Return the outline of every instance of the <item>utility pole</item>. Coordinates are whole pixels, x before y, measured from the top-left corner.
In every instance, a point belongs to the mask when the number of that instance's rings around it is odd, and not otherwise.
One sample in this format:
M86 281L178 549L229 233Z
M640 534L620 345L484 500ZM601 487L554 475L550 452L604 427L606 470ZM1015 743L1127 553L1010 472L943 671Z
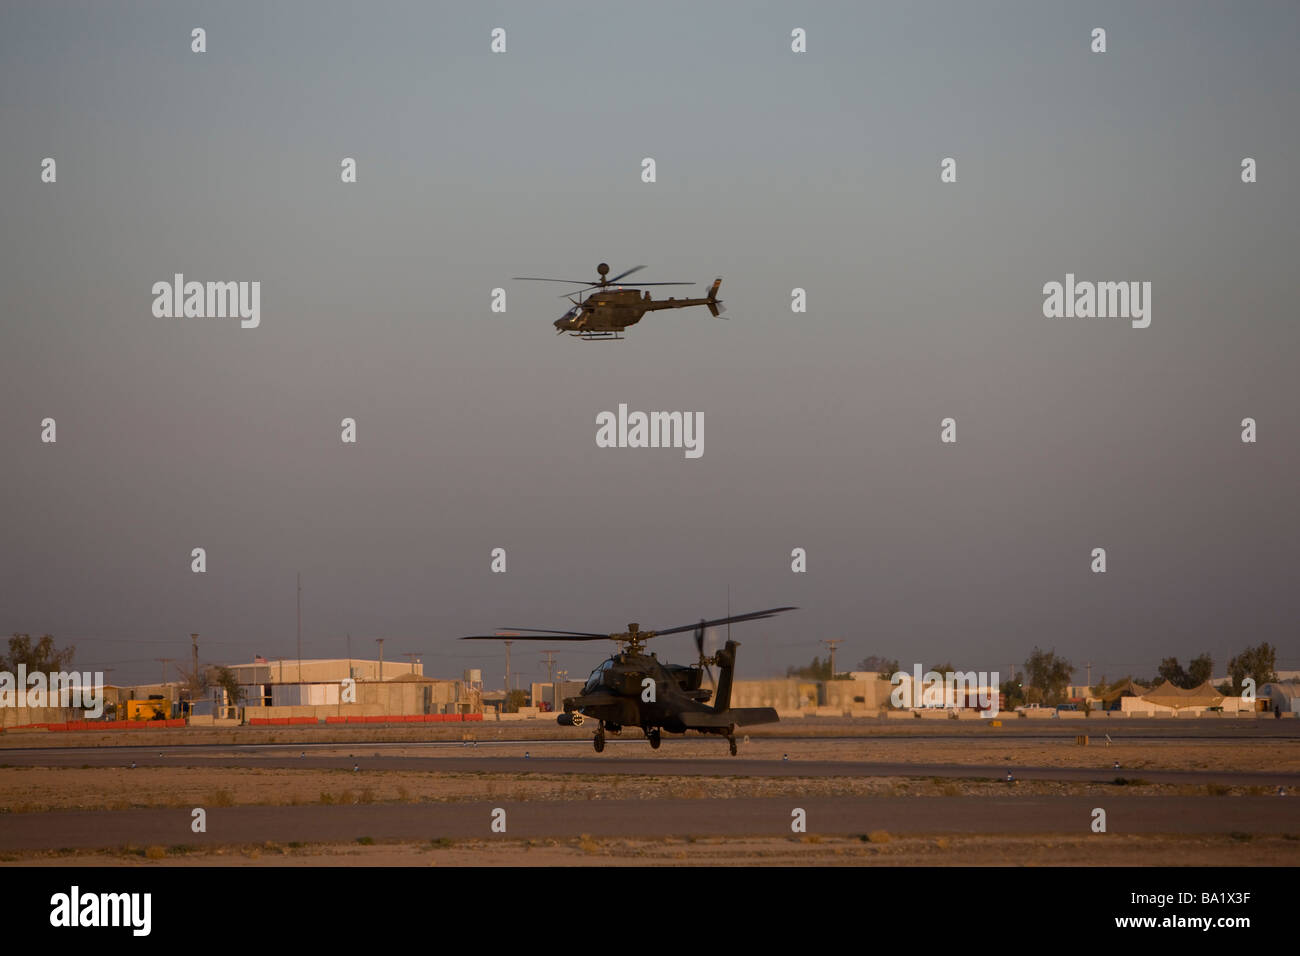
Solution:
M172 662L176 659L164 658L157 658L153 660L160 662L162 665L162 683L166 683L167 664Z
M352 679L352 657L350 635L350 631L347 635L348 670L348 677Z
M403 652L403 656L406 656L409 660L411 668L410 674L415 675L416 673L416 661L420 656L420 654L416 652Z
M301 597L302 593L301 580L300 571L297 576L297 639L298 661L298 683L303 682L302 665L301 617Z
M383 648L384 638L378 638L376 640L379 646L379 680L383 681Z
M835 655L835 649L844 641L841 639L835 639L831 640L823 640L820 642L828 646L830 653L830 679L833 680L835 676L835 669L834 665Z
M1092 662L1086 662L1084 665L1087 670L1087 689L1088 693L1091 693L1092 684L1091 675Z
M192 682L189 688L189 699L191 703L199 697L201 683L200 682L198 656L198 641L199 635L196 633L191 633L192 647Z
M512 640L504 640L506 651L506 663L505 686L506 692L508 697L510 689L511 657L511 650Z
M553 682L554 663L554 656L559 651L550 650L546 650L539 653L546 655L547 679L548 683Z

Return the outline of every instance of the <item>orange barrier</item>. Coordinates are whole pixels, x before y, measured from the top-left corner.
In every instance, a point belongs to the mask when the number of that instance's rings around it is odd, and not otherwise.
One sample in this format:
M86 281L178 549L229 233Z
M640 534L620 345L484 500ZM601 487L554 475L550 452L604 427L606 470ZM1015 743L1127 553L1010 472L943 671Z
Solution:
M339 724L346 723L349 718L344 716L330 715L325 718L325 722L328 724Z
M52 732L155 729L165 728L178 729L187 727L187 721L183 718L173 718L164 720L138 721L90 721L84 720L59 723L44 723L23 725L9 729L46 729Z
M463 720L468 721L482 721L484 715L481 713L468 713L463 715Z

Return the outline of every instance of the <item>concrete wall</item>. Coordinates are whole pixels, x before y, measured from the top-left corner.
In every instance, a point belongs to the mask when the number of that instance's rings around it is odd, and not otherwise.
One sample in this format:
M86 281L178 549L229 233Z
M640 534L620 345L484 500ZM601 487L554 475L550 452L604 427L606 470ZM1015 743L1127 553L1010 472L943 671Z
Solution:
M821 706L835 707L845 711L861 710L874 711L888 704L892 687L889 682L876 678L872 679L854 679L819 682L819 701Z
M358 681L355 686L356 703L332 703L315 705L298 703L286 703L269 706L245 706L245 716L265 718L316 716L321 718L332 715L351 716L418 715L456 712L460 684L456 681L436 681L422 678L412 679L403 678L391 681ZM283 694L280 699L302 698L302 694ZM317 687L330 685L301 685L303 687Z
M56 708L0 707L0 728L14 727L37 723L62 723L72 720L87 720L84 710L76 708Z
M818 706L818 682L792 678L763 680L739 680L734 683L731 702L732 707L772 707L780 711L812 710ZM703 686L708 687L707 677Z

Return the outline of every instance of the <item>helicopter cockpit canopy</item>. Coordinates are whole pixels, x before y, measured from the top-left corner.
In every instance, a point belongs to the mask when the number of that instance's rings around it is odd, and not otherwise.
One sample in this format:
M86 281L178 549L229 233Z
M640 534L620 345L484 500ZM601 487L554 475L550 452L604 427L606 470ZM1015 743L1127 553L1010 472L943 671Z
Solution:
M593 693L599 689L602 684L604 675L612 665L613 661L607 659L591 673L588 680L583 689L584 694Z
M577 318L583 311L581 305L575 305L565 313L562 317L563 320L571 320Z

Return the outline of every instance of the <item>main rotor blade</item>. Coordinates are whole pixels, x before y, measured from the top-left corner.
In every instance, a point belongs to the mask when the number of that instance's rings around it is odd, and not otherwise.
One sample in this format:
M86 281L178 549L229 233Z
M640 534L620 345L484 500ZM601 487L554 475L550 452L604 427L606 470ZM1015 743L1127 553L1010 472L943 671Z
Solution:
M636 283L620 283L619 288L639 288L651 286L694 285L697 283L691 282L640 282ZM582 295L593 289L598 289L608 287L597 284L593 284L585 288L557 297L563 297L574 294Z
M611 278L604 280L609 284L613 284L623 277L643 269L647 266L644 265L637 265Z
M585 632L581 632L573 630L547 629L541 629L510 627L500 628L501 631L513 632L517 631L557 635L579 636L595 638L609 638L609 633Z
M511 277L513 281L541 281L558 282L582 285L591 285L590 280L567 280L552 278L526 277Z
M508 635L473 635L460 638L462 640L468 640L553 641L572 641L577 642L584 641L609 640L609 635L551 634L529 634L516 636Z
M654 629L653 634L662 635L691 631L699 627L707 628L732 623L769 618L783 612L798 609L794 606L785 606L712 620L685 625L669 629Z

